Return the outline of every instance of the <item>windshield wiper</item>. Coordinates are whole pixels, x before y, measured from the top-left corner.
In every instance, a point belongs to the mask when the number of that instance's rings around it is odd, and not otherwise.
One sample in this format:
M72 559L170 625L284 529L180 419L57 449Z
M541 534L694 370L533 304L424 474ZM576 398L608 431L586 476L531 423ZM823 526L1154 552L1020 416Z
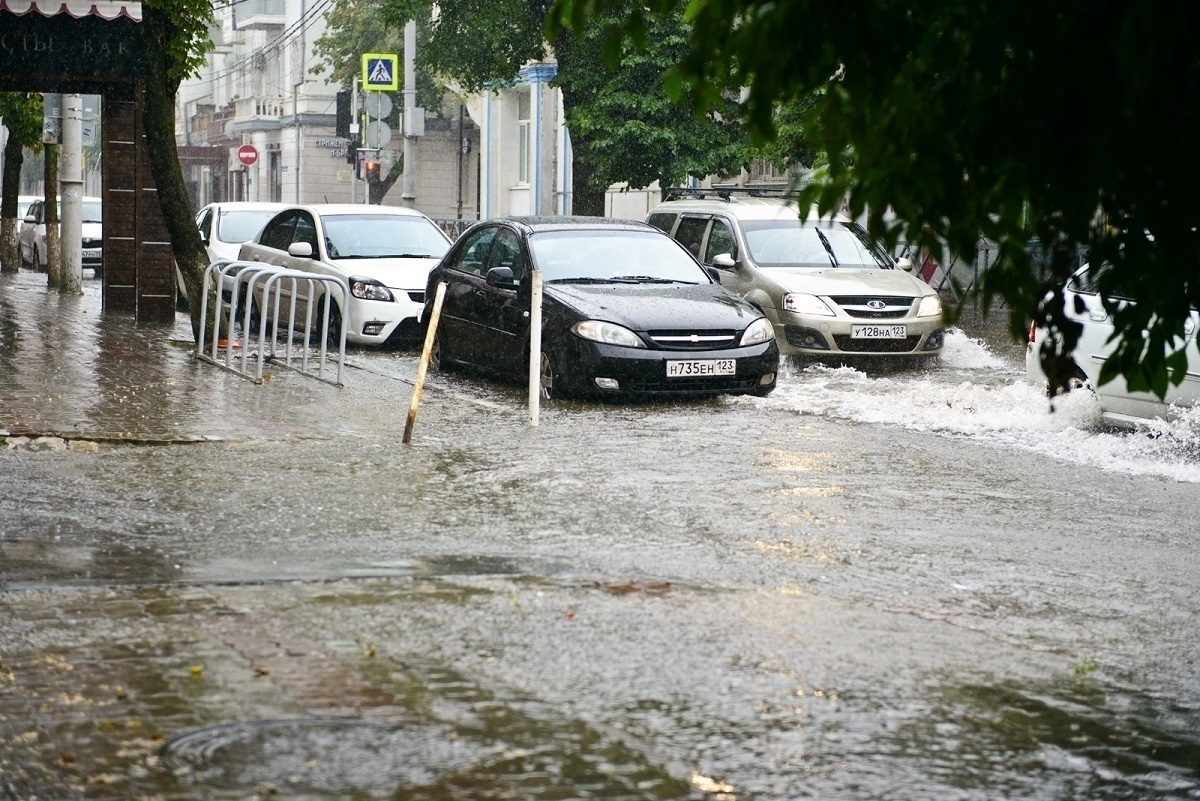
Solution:
M840 265L829 241L819 228L813 228L815 232L820 239L832 263L835 268L840 267Z
M677 279L666 278L643 275L621 275L619 276L612 276L611 281L627 283L655 283L659 284L666 283L695 283L691 282L681 281Z
M571 283L594 284L602 284L613 283L613 279L590 277L565 277L563 278L548 279L547 283Z
M331 258L339 260L362 259L404 258L430 258L427 254L408 253L392 254L352 254L339 254Z

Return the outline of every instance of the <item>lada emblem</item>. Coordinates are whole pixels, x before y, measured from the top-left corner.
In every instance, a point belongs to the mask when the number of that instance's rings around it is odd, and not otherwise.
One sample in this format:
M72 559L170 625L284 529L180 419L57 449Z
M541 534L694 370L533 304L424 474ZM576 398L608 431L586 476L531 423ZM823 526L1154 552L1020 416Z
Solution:
M873 299L867 302L867 307L873 310L881 310L886 308L886 304L883 300Z

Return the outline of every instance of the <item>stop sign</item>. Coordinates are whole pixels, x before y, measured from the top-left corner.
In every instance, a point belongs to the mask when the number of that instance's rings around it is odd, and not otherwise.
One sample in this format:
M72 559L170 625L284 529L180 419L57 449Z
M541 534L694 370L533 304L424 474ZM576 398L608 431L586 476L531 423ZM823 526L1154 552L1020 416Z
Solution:
M246 166L252 165L257 161L258 153L255 147L250 144L243 144L238 148L237 155L239 162Z

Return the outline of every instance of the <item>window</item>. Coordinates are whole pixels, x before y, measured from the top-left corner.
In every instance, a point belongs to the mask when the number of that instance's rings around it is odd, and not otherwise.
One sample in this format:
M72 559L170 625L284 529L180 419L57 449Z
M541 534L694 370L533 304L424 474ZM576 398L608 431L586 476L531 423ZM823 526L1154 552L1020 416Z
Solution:
M318 254L318 250L317 237L315 224L310 214L306 212L300 212L297 217L292 241L295 243L307 243L311 246L314 257Z
M292 240L292 234L296 220L296 212L290 212L278 216L268 224L263 233L261 243L266 247L286 251Z
M716 255L728 254L736 260L737 256L737 246L730 228L726 222L714 219L708 238L703 259L702 260L705 265L712 265L713 259Z
M449 266L459 271L478 275L484 274L484 266L490 245L498 230L496 227L488 227L471 234L458 251L455 259Z
M515 233L506 229L501 229L495 239L487 260L487 270L506 267L511 270L514 278L520 278L523 274L523 261L521 257L520 243Z
M526 184L530 183L531 112L531 103L530 90L526 89L518 92L518 172L517 179L519 183Z
M707 217L684 216L680 222L674 236L695 258L700 259L700 251L706 229L709 221Z
M677 217L674 213L662 212L657 212L648 217L647 222L652 225L669 234Z

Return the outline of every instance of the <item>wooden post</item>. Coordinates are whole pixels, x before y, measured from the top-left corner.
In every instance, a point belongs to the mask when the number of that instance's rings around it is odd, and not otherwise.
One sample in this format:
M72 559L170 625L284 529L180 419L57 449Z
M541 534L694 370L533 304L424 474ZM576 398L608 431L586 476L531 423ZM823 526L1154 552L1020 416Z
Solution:
M447 286L444 281L438 284L427 328L427 332L415 382L402 442L406 445L410 443L421 394L424 384L431 351Z

